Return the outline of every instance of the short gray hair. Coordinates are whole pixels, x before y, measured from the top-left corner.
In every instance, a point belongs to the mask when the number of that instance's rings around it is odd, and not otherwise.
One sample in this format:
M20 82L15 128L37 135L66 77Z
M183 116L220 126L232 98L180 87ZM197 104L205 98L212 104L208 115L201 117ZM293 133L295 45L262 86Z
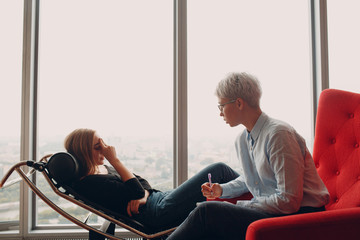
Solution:
M225 78L218 83L215 93L217 97L222 98L227 98L233 100L238 99L236 98L241 98L248 103L250 107L256 108L260 106L260 100L262 93L260 83L256 77L252 75L245 72L240 73L231 73Z

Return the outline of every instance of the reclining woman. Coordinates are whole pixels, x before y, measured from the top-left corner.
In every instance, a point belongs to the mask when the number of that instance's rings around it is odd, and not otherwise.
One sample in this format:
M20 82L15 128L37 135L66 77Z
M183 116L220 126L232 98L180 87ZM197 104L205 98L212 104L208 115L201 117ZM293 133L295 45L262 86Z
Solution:
M201 202L206 200L201 191L201 185L208 181L208 173L212 174L214 182L221 183L225 183L238 177L240 175L224 163L216 163L207 167L181 185L177 188L169 191L163 192L153 189L147 181L138 175L131 173L117 156L115 148L104 143L95 131L90 129L76 129L66 137L64 145L67 151L71 154L78 160L80 167L80 175L78 180L74 182L73 186L75 190L90 200L103 206L113 211L123 214L127 214L140 222L157 230L162 230L171 228L177 226L185 220L188 215L196 206L196 202ZM112 166L104 165L105 157Z

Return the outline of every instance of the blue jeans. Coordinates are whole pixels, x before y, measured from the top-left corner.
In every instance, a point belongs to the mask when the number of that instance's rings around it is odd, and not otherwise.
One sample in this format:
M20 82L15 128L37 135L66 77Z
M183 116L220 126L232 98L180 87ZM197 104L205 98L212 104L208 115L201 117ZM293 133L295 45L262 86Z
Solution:
M166 229L180 225L187 217L192 210L196 207L196 203L205 201L206 199L202 194L201 189L201 185L206 182L208 182L208 173L211 173L213 183L225 183L238 177L240 175L224 163L215 163L205 168L177 188L176 189L164 192L153 192L149 197L146 204L140 209L139 214L134 217L137 221L158 230Z

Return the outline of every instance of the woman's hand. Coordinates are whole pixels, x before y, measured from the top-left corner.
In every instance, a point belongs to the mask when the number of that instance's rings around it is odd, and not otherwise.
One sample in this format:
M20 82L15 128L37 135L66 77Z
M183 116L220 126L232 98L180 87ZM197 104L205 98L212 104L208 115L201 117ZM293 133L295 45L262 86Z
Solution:
M217 183L213 183L211 187L210 188L210 183L206 182L208 183L204 183L201 187L203 196L209 199L213 199L221 197L222 193L222 187Z
M100 139L100 146L101 152L108 161L112 164L112 162L117 161L118 161L118 159L116 155L116 151L115 147L106 145L103 140L104 139Z
M132 214L139 214L139 207L146 204L148 196L149 196L149 193L146 189L145 191L145 196L143 198L129 201L127 207L127 212L130 217L132 217Z
M120 175L122 180L125 182L130 179L135 177L125 166L117 157L115 147L106 145L103 140L104 139L100 139L100 144L101 152L108 161Z

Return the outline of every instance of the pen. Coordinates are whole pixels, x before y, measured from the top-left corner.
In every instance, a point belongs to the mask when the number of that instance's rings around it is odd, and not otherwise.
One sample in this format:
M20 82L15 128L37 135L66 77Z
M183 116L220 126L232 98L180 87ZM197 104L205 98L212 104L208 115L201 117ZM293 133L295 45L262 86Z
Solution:
M209 184L211 188L212 187L211 174L212 173L208 173Z

